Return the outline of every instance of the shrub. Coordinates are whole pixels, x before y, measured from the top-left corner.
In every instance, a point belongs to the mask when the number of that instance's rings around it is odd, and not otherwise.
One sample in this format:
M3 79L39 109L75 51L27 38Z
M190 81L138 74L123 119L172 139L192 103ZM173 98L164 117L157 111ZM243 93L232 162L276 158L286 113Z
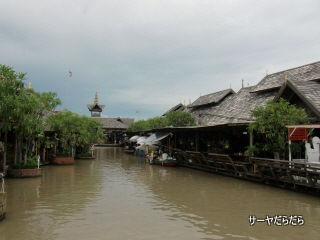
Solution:
M37 168L38 164L37 163L36 157L34 156L32 157L28 157L25 165L22 161L19 164L13 165L13 168L16 169L32 169Z
M181 111L176 111L170 113L165 116L161 117L157 117L151 118L147 120L140 120L133 123L131 125L128 129L128 131L135 132L142 131L170 126L176 127L191 126L195 125L196 123L194 118L190 113Z

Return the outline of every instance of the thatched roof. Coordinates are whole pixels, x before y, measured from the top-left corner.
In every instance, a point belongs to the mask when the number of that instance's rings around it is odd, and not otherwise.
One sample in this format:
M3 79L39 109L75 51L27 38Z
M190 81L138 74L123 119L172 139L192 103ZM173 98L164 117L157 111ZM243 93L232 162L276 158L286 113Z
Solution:
M162 116L164 116L171 112L178 111L184 111L186 107L181 103L180 103L176 105L163 114Z
M301 82L303 82L313 80L320 79L320 61L313 63L286 70L268 75L263 78L256 86L252 91L253 92L264 91L276 88L280 88L285 81L288 80L295 80Z
M290 88L309 108L319 119L320 117L320 81L309 81L303 82L295 80L288 80L288 81L284 83L277 95L274 99L274 101L277 101L282 95L286 88Z
M98 117L94 117L95 120L97 120L102 123L102 128L105 129L113 129L126 130L134 121L134 119L130 118L110 118Z
M248 87L240 89L237 93L232 95L217 105L209 108L191 112L197 119L200 125L210 126L226 124L233 124L246 123L254 121L251 115L251 110L259 106L262 106L266 104L266 102L272 100L275 96L277 92L273 91L274 92L256 93L250 93L256 87Z
M224 90L201 96L192 103L193 104L188 105L189 108L193 108L207 105L211 105L216 104L220 102L229 95L236 93L231 89L227 89L225 90Z

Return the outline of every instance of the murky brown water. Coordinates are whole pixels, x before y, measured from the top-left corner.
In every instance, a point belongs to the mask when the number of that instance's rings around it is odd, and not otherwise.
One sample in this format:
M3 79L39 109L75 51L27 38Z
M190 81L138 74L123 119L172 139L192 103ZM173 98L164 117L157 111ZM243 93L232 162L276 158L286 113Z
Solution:
M143 159L129 155L122 154L121 149L112 148L98 149L98 160L78 160L74 166L47 166L43 168L43 177L34 179L7 179L8 202L7 217L0 225L0 240L46 240L55 239L71 240L136 239L176 239L269 239L320 239L320 198L226 177L216 175L185 168L167 168L145 164ZM269 226L265 223L258 223L250 227L248 220L250 214L263 218L267 215L303 215L305 222L305 226Z

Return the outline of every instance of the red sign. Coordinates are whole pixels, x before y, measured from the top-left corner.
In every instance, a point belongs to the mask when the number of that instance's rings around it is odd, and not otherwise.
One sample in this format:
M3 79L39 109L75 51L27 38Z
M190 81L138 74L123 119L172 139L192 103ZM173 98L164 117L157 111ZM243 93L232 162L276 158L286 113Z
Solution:
M295 141L308 140L308 129L306 128L289 128L288 131L289 136L289 140Z

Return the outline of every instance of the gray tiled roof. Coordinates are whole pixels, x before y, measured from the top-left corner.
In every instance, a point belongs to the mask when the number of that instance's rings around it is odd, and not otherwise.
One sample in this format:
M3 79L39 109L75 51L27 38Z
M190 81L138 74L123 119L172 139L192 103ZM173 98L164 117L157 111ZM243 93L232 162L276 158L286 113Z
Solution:
M256 86L252 91L255 92L267 90L274 88L279 88L284 82L286 78L289 80L294 80L298 81L303 82L311 80L320 79L320 61L313 63L294 68L279 72L268 75L263 78Z
M199 125L211 126L225 124L229 124L246 123L250 122L254 120L251 115L251 110L259 106L264 106L267 101L273 100L278 91L265 92L261 93L250 93L255 87L251 87L243 88L237 93L232 95L225 100L221 102L221 104L197 111L193 111L192 114L197 118Z
M101 122L103 126L101 127L104 129L122 129L124 130L128 128L134 121L134 119L128 118L112 118L96 117L92 117L95 119Z
M191 104L187 106L192 108L195 107L199 107L205 105L214 104L218 103L230 94L234 94L234 91L231 89L228 89L220 91L214 93L208 94L200 97Z
M290 82L295 89L303 96L310 106L311 104L311 106L317 115L320 116L320 82L318 81L298 82L300 81L290 81Z
M171 108L166 112L162 115L164 116L169 113L175 111L184 111L185 110L185 106L181 103L178 104Z

